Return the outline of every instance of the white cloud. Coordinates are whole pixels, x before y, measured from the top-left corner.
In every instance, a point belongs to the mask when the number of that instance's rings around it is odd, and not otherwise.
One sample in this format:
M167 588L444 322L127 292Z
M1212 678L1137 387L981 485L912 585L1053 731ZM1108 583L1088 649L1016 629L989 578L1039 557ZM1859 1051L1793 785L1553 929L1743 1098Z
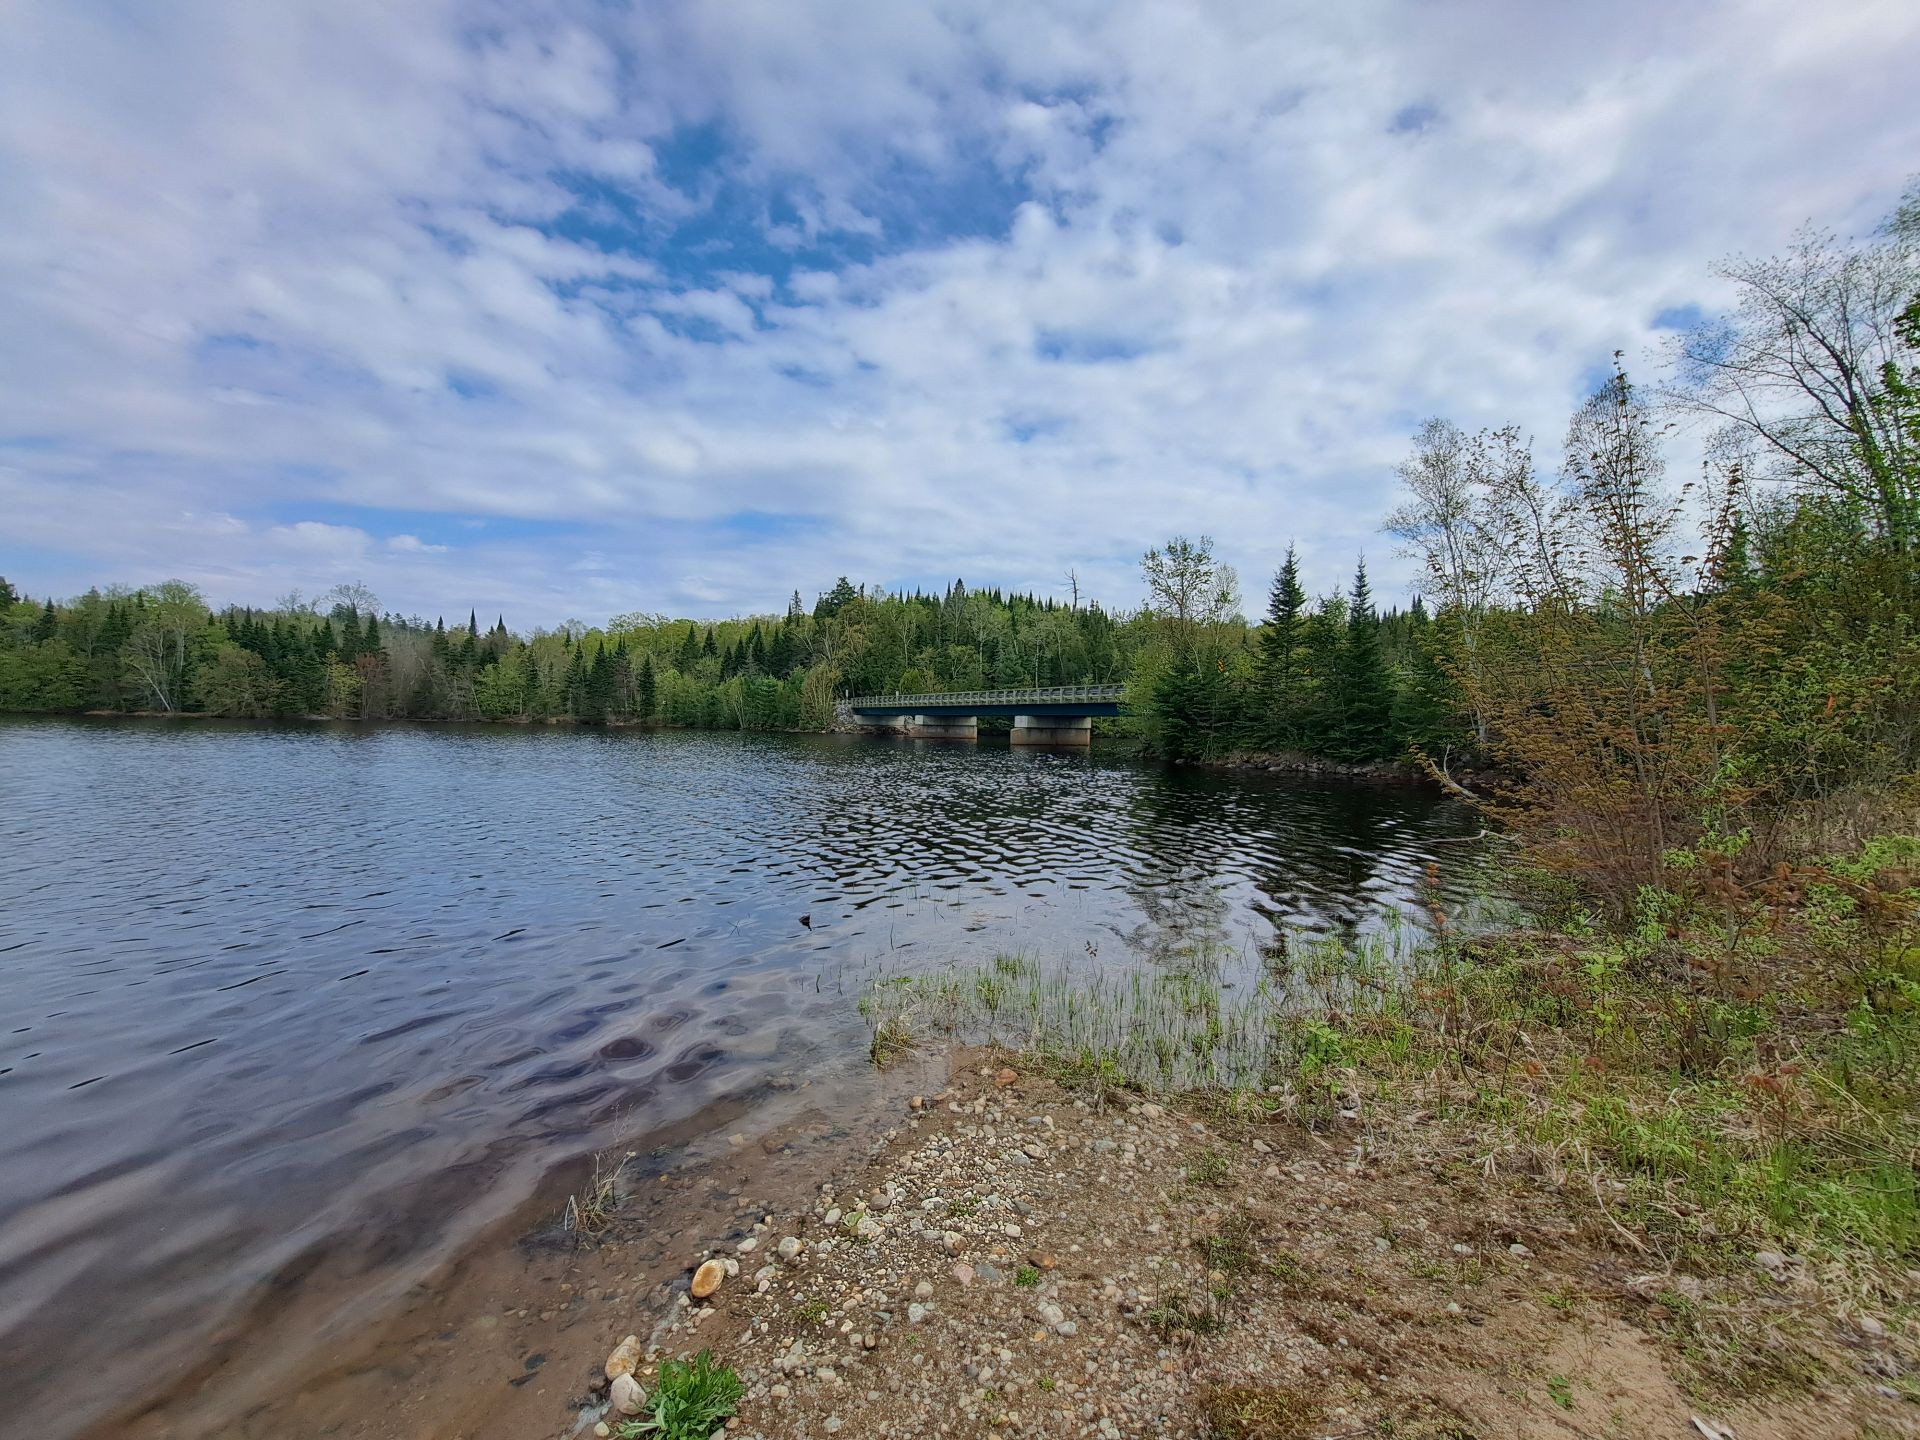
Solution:
M604 610L773 608L834 578L1057 586L1070 564L1109 602L1133 601L1137 552L1174 530L1215 533L1253 591L1292 537L1324 589L1366 548L1386 589L1400 576L1375 528L1410 429L1424 413L1529 427L1549 462L1583 382L1619 348L1639 363L1661 309L1716 300L1706 267L1727 250L1773 248L1805 216L1864 229L1916 165L1909 79L1920 59L1920 10L1906 3L1631 5L1595 12L1519 3L1372 6L852 4L454 6L349 0L256 7L197 0L137 14L83 0L24 0L0 59L0 490L0 568L34 591L181 573L241 601L363 577L400 609L503 608L524 624ZM691 221L760 242L690 283L676 280L658 238ZM487 522L456 546L421 542L422 512ZM876 247L865 264L829 264L821 244ZM800 270L776 284L775 239L799 246ZM685 150L688 125L726 141L718 157ZM224 516L241 529L211 536L181 515ZM758 220L724 210L742 193L764 197ZM633 250L600 249L614 225L632 228Z

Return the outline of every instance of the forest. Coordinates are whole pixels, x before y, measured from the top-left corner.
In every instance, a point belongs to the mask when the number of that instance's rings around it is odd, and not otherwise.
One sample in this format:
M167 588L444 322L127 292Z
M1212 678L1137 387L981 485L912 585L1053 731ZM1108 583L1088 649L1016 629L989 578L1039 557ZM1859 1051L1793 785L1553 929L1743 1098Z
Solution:
M833 721L835 699L865 693L920 693L1013 686L1127 682L1169 633L1156 611L1114 616L1100 607L953 585L940 595L875 592L842 578L807 606L796 591L785 612L710 622L628 613L592 629L575 623L522 637L498 619L484 630L473 611L456 624L383 612L365 588L347 584L317 603L291 598L271 609L211 608L194 588L177 581L142 590L93 590L71 601L22 597L0 579L0 708L15 710L192 713L245 718L422 719L641 725L759 730L824 729ZM1379 637L1367 674L1381 694L1398 694L1399 677L1431 673L1425 608L1373 617L1361 574L1362 605ZM1303 664L1334 667L1353 605L1336 595L1301 611ZM1357 748L1344 735L1330 742L1357 759L1385 756L1399 733L1383 727ZM1200 755L1243 736L1204 728L1178 753ZM1236 617L1229 623L1239 650L1253 656L1258 633ZM1188 565L1211 550L1179 540L1170 549Z

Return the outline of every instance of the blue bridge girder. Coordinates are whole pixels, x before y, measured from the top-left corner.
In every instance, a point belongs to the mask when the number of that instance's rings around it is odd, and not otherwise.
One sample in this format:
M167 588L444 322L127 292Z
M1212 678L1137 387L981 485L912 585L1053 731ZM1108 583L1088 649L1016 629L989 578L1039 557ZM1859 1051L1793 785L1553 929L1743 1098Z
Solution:
M1065 686L917 695L890 694L855 697L847 703L855 715L872 717L1013 715L1074 717L1115 716L1124 713L1124 689L1120 686Z

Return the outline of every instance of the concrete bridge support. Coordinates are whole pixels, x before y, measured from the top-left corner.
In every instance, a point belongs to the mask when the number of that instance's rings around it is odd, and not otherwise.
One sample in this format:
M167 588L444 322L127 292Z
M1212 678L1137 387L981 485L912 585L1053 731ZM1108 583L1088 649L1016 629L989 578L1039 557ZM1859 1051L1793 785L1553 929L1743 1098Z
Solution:
M1092 718L1087 716L1035 715L1015 714L1010 733L1010 745L1015 746L1040 746L1066 748L1086 748L1090 746Z
M978 741L978 721L975 715L922 715L913 716L906 732L914 738L965 741Z

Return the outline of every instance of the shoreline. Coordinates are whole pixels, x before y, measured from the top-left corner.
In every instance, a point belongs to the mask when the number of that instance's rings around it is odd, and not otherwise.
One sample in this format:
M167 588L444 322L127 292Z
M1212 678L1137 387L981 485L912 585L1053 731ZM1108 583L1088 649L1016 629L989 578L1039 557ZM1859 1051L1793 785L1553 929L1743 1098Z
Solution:
M1896 1355L1888 1321L1857 1310L1837 1319L1813 1261L1791 1258L1737 1272L1649 1267L1599 1199L1549 1177L1487 1163L1471 1139L1417 1106L1353 1088L1352 1110L1326 1126L1235 1112L1210 1095L1157 1096L1107 1088L1031 1054L960 1046L945 1055L945 1085L902 1104L876 1153L842 1161L717 1245L686 1250L670 1296L633 1326L603 1328L603 1359L635 1337L634 1380L650 1389L663 1363L707 1352L737 1370L744 1392L728 1432L751 1438L968 1435L1261 1437L1564 1435L1604 1440L1696 1433L1695 1418L1748 1440L1901 1433L1914 1406L1875 1389L1859 1360ZM1757 1316L1762 1334L1788 1334L1820 1368L1740 1394L1716 1386L1666 1324L1674 1306ZM606 1369L589 1362L541 1434L617 1434ZM703 1303L687 1294L687 1274L710 1258L728 1275Z
M922 1076L908 1065L855 1086L795 1084L722 1096L688 1117L635 1136L625 1144L555 1164L527 1197L445 1257L411 1276L402 1296L362 1308L343 1326L329 1319L328 1295L304 1295L300 1275L263 1281L250 1302L221 1324L196 1361L80 1426L74 1433L89 1440L167 1440L186 1435L414 1437L433 1434L477 1440L548 1433L554 1401L552 1378L591 1360L601 1325L622 1323L669 1299L685 1246L718 1244L734 1231L739 1199L800 1193L820 1168L839 1168L867 1153ZM568 1200L591 1189L594 1167L607 1157L620 1167L620 1205L605 1231L579 1242L563 1228Z

